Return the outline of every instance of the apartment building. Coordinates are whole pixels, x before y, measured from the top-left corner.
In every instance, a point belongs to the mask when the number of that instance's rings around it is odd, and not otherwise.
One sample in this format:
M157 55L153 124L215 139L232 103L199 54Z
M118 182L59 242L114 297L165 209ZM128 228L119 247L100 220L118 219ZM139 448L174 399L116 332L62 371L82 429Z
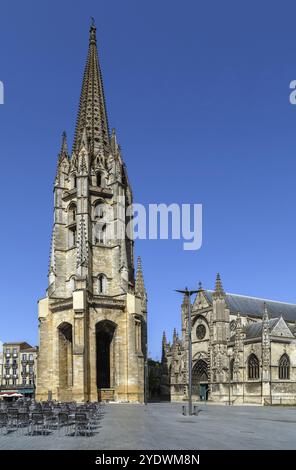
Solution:
M3 352L1 386L0 396L16 394L17 393L29 397L33 397L35 393L37 362L37 353L38 349L25 342L3 343Z

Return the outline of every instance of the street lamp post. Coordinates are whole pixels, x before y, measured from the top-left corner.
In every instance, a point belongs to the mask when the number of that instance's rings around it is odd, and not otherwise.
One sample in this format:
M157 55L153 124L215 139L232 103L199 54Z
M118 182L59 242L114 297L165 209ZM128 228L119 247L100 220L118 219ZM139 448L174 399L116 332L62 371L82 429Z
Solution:
M186 287L185 290L175 290L178 292L183 294L187 297L188 309L188 326L187 330L188 338L188 413L191 417L192 413L192 346L191 323L191 295L194 294L198 293L198 290L193 290L189 291Z
M232 355L231 351L228 351L229 366L228 383L228 401L229 407L231 404L231 359Z
M148 367L148 357L147 342L146 345L146 356L144 362L144 404L147 405L148 401L149 388L149 384Z

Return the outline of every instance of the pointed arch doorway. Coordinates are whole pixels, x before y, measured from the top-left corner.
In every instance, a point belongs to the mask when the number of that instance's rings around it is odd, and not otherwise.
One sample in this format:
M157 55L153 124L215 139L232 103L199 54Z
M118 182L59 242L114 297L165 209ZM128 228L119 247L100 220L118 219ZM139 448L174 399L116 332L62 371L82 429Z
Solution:
M108 401L114 399L115 373L116 373L115 366L115 340L116 324L108 320L104 320L96 323L96 381L98 393L98 400L100 401L104 400Z
M198 396L200 400L208 400L208 366L206 360L202 359L199 359L194 366L192 372L192 391L193 395Z

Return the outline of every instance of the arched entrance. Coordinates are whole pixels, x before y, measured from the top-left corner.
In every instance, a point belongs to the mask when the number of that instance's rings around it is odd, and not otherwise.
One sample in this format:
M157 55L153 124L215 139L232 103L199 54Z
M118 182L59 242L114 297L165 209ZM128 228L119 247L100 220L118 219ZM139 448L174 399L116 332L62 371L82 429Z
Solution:
M208 396L208 368L206 360L199 359L194 366L192 372L192 391L193 395L199 396L200 400L207 400Z
M58 336L59 358L59 386L61 391L62 391L73 386L73 352L72 329L72 325L66 322L62 322L58 327Z
M96 371L98 395L99 399L112 399L114 394L115 372L115 353L114 344L116 324L108 320L103 320L96 324Z

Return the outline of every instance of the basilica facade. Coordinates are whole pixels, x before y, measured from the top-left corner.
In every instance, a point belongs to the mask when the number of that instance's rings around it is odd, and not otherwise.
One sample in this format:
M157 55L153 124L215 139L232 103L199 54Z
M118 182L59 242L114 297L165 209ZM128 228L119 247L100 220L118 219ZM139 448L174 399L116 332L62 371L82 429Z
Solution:
M134 274L134 243L132 239L131 210L127 211L132 205L132 192L127 173L115 132L109 133L102 78L98 56L95 25L90 28L89 46L80 99L73 149L69 152L65 133L63 135L61 149L59 153L54 188L54 218L47 292L45 297L39 301L39 347L36 399L40 400L55 399L61 401L76 401L81 402L101 400L143 402L145 389L144 373L147 350L147 299L140 258L137 263L137 272Z
M192 391L194 400L207 400L232 404L247 403L270 404L296 404L296 305L240 295L225 293L219 274L217 277L214 291L204 290L201 285L191 306L192 367ZM180 338L175 329L172 343L168 342L164 332L162 344L162 393L170 396L172 401L187 400L188 393L188 300L185 296L181 309L182 334Z

